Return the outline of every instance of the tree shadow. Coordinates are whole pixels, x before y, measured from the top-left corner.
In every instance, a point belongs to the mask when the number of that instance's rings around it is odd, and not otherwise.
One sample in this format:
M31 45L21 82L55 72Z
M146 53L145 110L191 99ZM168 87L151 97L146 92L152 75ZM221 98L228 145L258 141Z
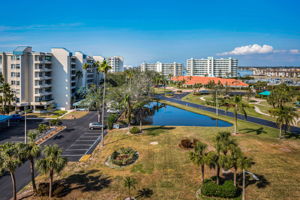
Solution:
M146 135L155 136L157 136L167 131L167 130L171 130L176 128L174 127L170 127L160 126L156 126L154 127L144 128L143 131L146 131Z
M84 172L85 171L80 171L75 174L73 174L66 178L60 181L60 184L65 186L66 189L58 194L57 196L59 197L63 197L70 193L71 191L75 190L79 190L83 192L99 191L107 187L111 184L112 180L109 177L102 174L99 174L99 170L91 170Z
M147 131L158 130L170 130L175 129L175 127L171 127L161 126L154 126L156 127L143 128L143 130L149 130Z
M120 141L124 140L132 136L129 135L127 135L123 137L114 141L106 143L106 145L112 144L117 142Z
M253 133L253 132L257 134L258 135L265 133L268 133L263 129L265 128L261 127L256 129L252 128L245 128L240 130L245 132L243 133Z
M139 199L146 198L150 198L153 194L154 193L152 189L148 188L143 188L139 190L138 189L138 193L136 197L134 198Z
M296 139L300 139L300 133L285 133L283 137L287 139L291 139L292 138Z
M253 177L248 174L246 174L245 179L246 187L248 187L250 185L256 184L254 185L258 188L264 188L271 184L270 183L265 177L264 175L256 174L254 175L260 180L255 180ZM231 172L227 172L229 173L223 173L223 176L224 180L222 181L229 180L233 180L234 174ZM237 176L237 184L242 187L243 175L242 173L238 173Z

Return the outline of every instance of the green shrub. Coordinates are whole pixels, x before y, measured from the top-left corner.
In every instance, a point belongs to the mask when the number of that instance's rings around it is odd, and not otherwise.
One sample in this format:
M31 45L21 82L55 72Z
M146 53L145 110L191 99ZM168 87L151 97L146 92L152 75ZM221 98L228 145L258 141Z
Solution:
M205 181L201 189L201 193L206 196L213 197L232 198L239 196L239 192L238 188L233 185L233 181L225 181L224 184L220 185L217 184L213 181L209 179L210 180L205 180Z
M117 120L118 116L117 114L110 114L108 117L107 121L108 125L108 129L111 129L109 130L113 129L113 125L116 120Z
M52 126L57 126L62 124L62 121L59 119L53 119L49 121L49 125Z
M137 134L141 132L141 130L137 127L133 127L130 129L130 133L133 134Z

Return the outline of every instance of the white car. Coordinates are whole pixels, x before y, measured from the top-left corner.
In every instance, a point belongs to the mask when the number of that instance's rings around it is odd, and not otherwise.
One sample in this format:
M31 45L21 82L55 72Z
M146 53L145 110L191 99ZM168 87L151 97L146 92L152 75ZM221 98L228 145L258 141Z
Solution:
M120 113L120 111L115 109L109 109L108 108L107 113Z
M89 123L89 129L93 130L94 129L101 129L103 126L105 129L105 125L104 127L101 123L97 122L93 122Z

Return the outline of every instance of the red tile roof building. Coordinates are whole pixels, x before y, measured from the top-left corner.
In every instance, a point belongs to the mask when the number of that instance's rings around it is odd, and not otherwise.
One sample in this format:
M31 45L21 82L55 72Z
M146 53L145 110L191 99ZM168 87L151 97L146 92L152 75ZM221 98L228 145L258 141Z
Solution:
M229 79L213 77L209 77L193 76L177 76L172 78L173 81L181 81L185 80L184 85L190 85L199 84L199 83L203 85L207 84L211 81L213 81L217 84L220 82L222 85L227 86L225 85L232 87L246 87L249 85L239 80L233 79Z

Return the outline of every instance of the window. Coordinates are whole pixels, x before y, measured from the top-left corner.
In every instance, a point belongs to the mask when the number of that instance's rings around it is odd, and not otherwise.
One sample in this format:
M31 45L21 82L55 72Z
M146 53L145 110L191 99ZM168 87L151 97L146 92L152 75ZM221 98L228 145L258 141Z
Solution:
M15 77L15 72L11 72L11 77Z
M17 72L16 75L16 77L20 77L20 72Z
M15 64L11 64L11 69L15 69Z
M20 69L20 64L16 64L16 69Z

